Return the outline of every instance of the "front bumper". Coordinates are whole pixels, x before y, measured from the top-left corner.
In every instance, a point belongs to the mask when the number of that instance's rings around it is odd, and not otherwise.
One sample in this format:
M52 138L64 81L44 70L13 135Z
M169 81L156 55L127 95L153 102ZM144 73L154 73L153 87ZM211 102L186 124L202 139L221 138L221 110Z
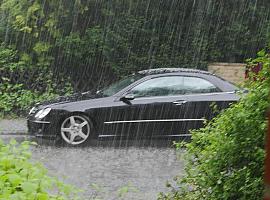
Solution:
M41 121L33 119L27 119L27 125L29 134L34 136L48 139L52 139L56 138L56 134L57 132L56 127L58 126L54 126L54 124L48 121Z

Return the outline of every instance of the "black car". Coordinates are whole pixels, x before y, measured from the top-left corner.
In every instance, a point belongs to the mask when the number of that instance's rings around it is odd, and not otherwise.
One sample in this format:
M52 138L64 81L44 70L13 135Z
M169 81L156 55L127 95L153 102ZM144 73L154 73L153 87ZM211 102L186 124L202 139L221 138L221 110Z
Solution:
M173 137L190 136L189 130L202 127L205 119L211 119L216 113L217 109L223 109L239 99L236 93L237 87L227 81L208 72L199 70L176 68L160 68L140 71L108 87L93 94L88 92L67 97L60 97L54 101L44 102L31 109L28 118L28 126L30 134L40 137L54 139L59 139L69 144L74 145L81 144L92 138L113 137L132 139L152 138L161 137Z

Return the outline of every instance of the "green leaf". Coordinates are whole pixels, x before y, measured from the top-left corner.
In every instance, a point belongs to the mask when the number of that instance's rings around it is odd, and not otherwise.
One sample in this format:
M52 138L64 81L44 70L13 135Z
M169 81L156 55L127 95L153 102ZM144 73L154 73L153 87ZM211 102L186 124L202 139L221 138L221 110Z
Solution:
M16 187L17 186L22 182L22 177L21 177L17 174L11 174L7 175L8 179L12 185Z
M25 182L21 184L21 186L22 190L26 193L33 193L37 192L38 185L34 183L30 182Z
M49 198L48 194L44 193L38 193L37 196L37 200L48 200Z

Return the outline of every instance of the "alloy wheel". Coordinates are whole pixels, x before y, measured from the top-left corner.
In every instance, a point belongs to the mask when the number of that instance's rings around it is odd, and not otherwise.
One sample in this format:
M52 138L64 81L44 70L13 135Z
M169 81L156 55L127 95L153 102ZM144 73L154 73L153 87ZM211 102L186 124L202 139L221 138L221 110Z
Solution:
M88 121L85 117L77 115L76 115L68 117L64 120L61 126L61 136L63 140L69 144L76 145L80 144L86 141L89 136L90 132L90 126Z

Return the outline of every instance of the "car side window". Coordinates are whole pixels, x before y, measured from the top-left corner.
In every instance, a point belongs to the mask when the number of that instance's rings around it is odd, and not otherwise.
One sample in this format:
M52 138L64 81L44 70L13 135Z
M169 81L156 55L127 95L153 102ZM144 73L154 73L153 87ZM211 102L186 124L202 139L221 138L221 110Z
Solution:
M133 94L135 98L136 97L144 97L159 96L182 95L188 94L205 93L210 93L217 92L221 91L218 88L208 81L204 79L198 77L178 76L168 76L166 77L160 77L151 79L144 82L136 86L129 91L129 94Z

